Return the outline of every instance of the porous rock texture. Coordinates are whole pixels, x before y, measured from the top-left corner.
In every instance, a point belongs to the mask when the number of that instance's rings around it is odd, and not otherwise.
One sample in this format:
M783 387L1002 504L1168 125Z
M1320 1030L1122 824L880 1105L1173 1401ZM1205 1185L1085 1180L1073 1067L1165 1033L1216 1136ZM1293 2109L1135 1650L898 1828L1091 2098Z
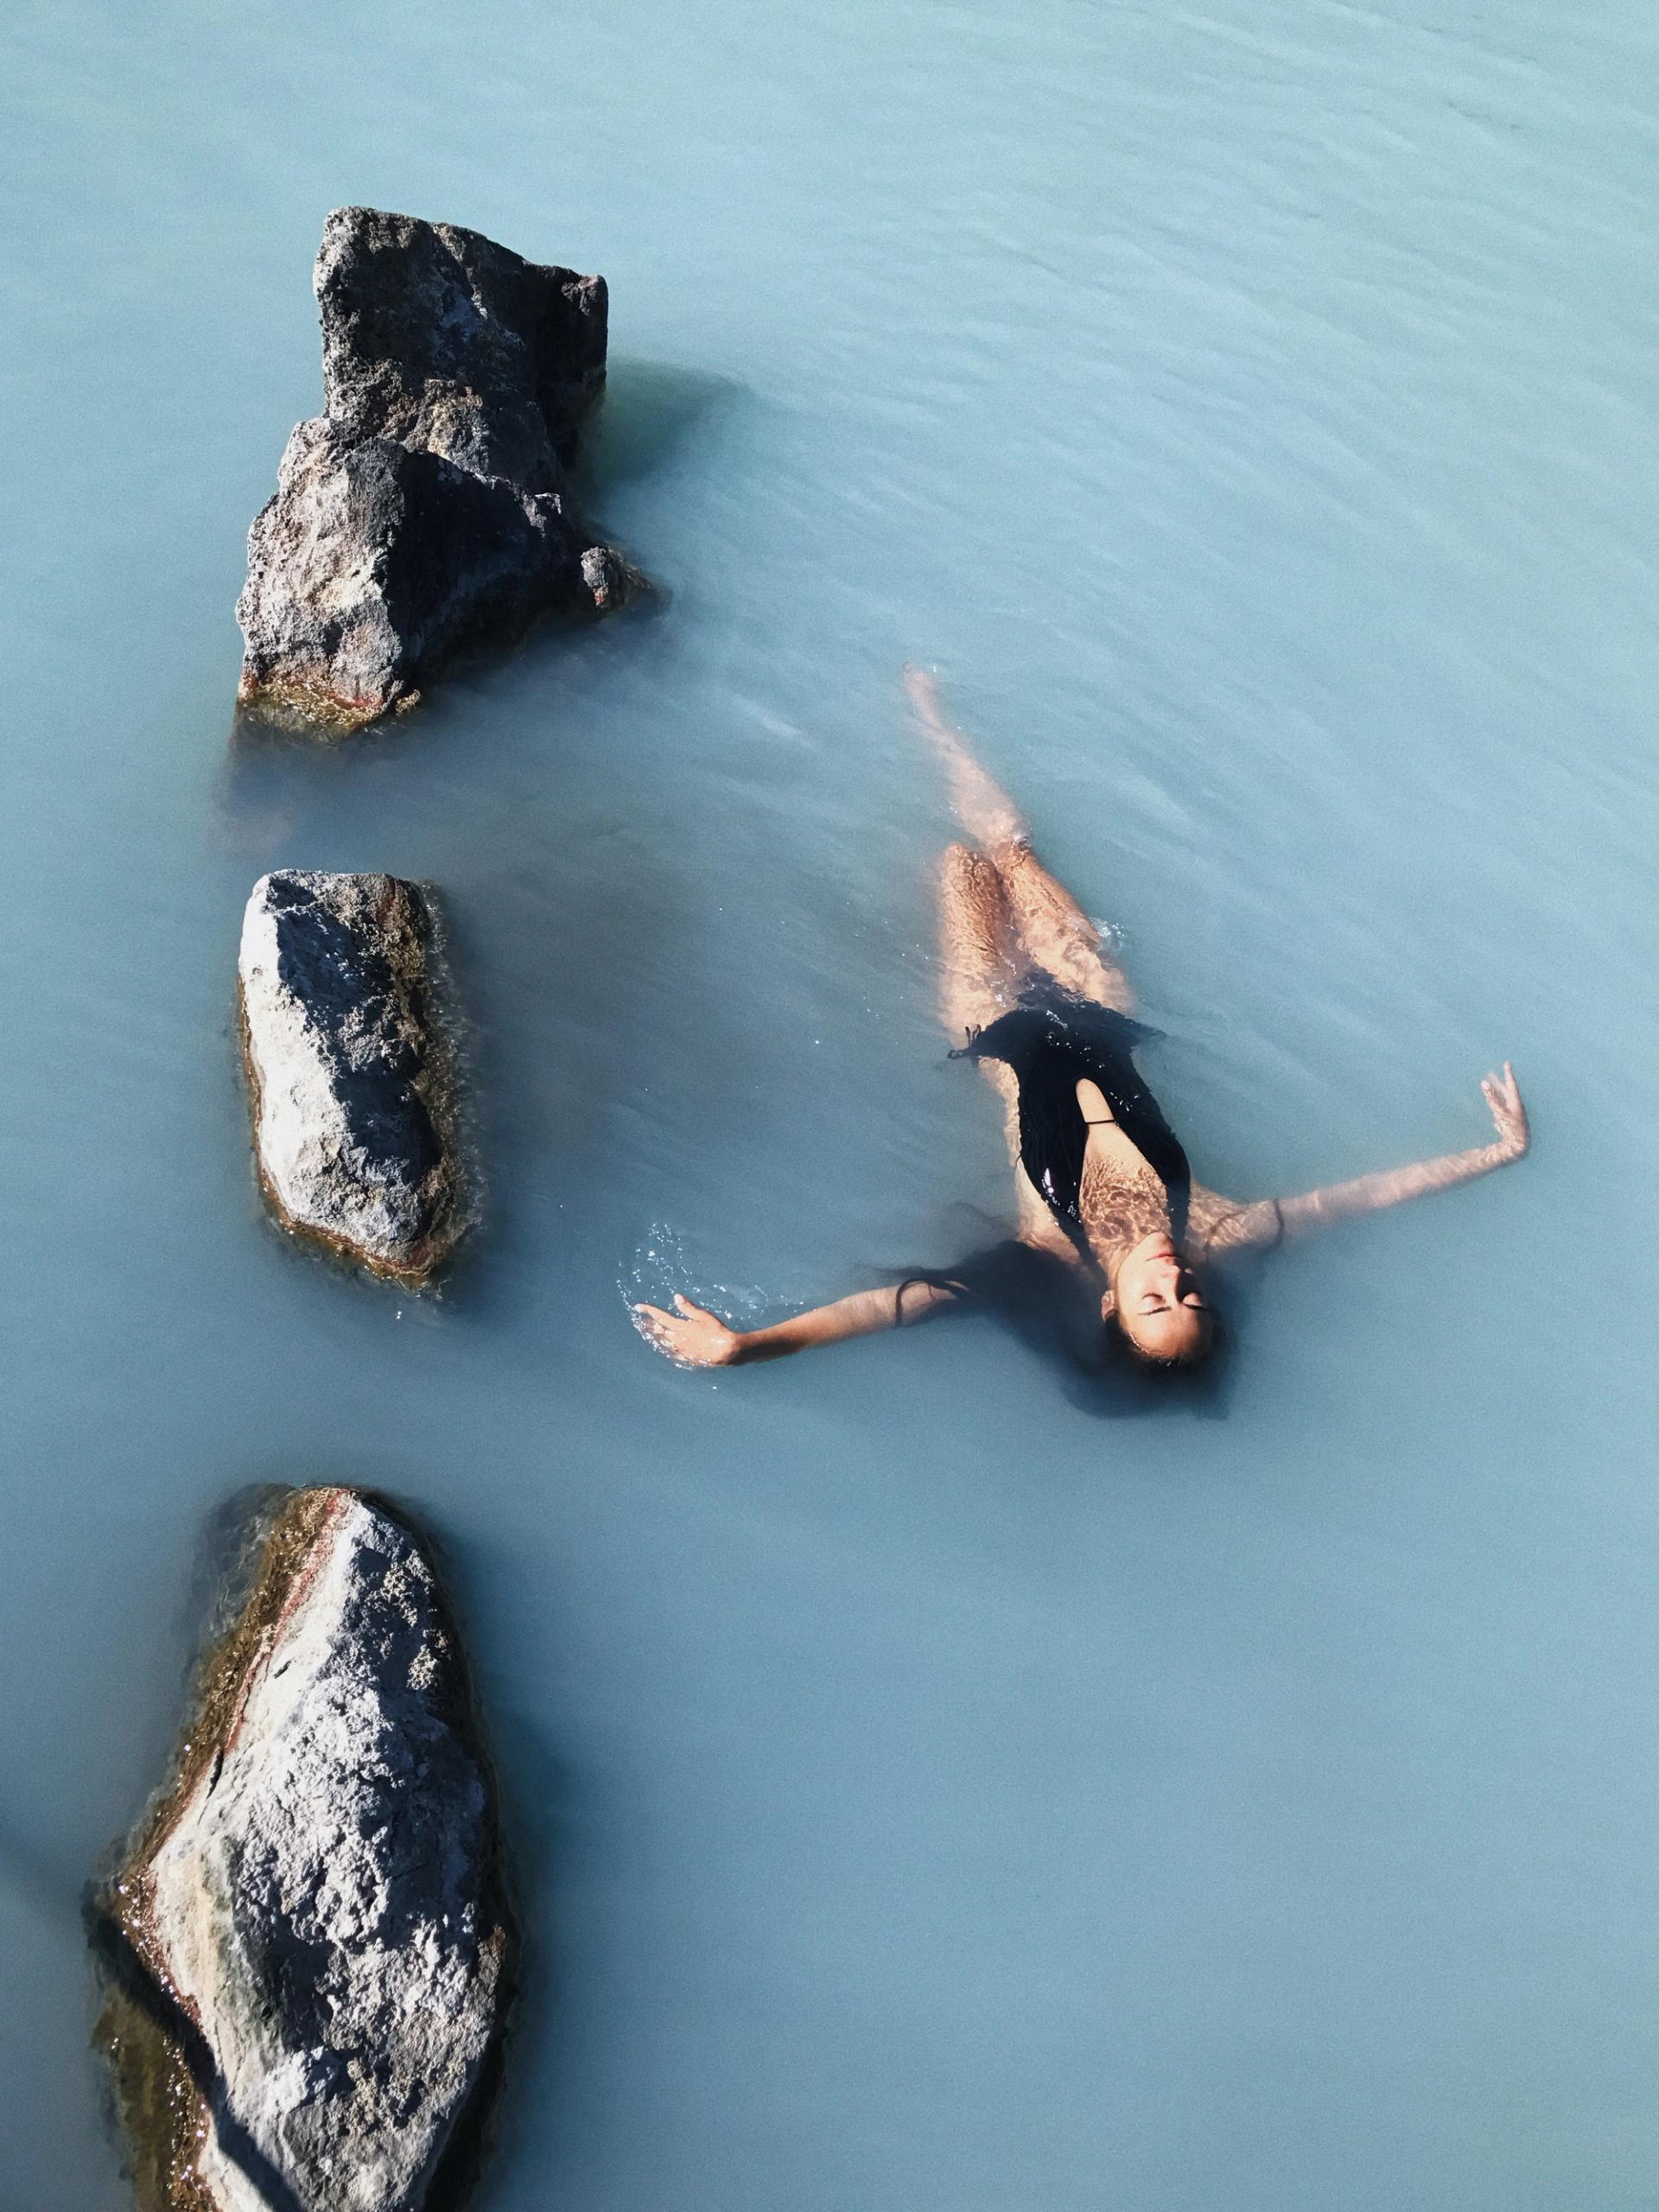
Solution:
M455 1134L451 1052L439 1026L432 975L434 915L422 887L384 874L277 870L256 884L245 913L238 967L244 1048L253 1111L255 1149L262 1186L278 1221L384 1275L417 1287L440 1267L465 1224Z
M582 413L605 378L607 296L602 278L529 262L473 231L362 207L343 207L327 216L314 277L323 335L324 413L294 429L280 465L277 492L250 530L248 576L237 608L246 645L238 698L353 729L406 702L456 646L518 630L547 607L610 608L637 579L620 556L594 540L573 509L568 478Z
M511 1931L499 1892L493 1802L474 1733L465 1667L433 1573L412 1534L381 1504L346 1489L289 1491L265 1525L244 1599L227 1631L205 1655L172 1777L146 1815L97 1908L111 1988L99 2027L129 2137L140 2212L411 2212L431 2198L455 2202L477 2145L506 1989Z

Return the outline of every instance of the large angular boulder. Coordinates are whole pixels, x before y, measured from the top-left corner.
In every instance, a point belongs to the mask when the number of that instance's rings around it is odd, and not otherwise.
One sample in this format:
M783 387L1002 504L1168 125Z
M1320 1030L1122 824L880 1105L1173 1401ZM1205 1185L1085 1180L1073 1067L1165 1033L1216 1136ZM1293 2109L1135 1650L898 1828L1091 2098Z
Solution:
M380 1274L417 1287L440 1268L466 1224L456 1135L452 1052L435 1010L433 912L422 887L386 875L276 870L257 883L245 909L238 967L242 1033L261 1186L279 1222Z
M573 507L568 478L582 413L605 378L607 296L602 278L530 263L472 231L357 207L329 214L314 275L323 334L324 413L295 429L279 467L278 490L250 531L248 577L237 609L246 646L238 697L350 729L408 702L455 647L516 630L550 607L607 608L626 594L632 571L585 527Z
M385 1506L346 1489L290 1491L267 1523L229 1629L206 1650L173 1770L94 1904L94 1929L109 1985L99 2037L111 2060L141 2212L416 2212L434 2190L452 2202L476 2154L507 1991L511 1929L500 1894L493 1796L475 1738L466 1673L453 1625L417 1541Z

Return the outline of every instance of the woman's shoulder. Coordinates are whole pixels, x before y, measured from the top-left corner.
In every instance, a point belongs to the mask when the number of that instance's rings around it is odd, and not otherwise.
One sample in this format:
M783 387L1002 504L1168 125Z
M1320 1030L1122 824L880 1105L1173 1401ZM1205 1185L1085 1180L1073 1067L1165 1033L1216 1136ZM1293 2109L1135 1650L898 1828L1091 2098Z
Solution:
M1282 1222L1277 1203L1270 1199L1243 1203L1234 1201L1195 1183L1191 1189L1188 1208L1189 1235L1193 1244L1202 1249L1196 1255L1216 1258L1269 1249L1281 1241Z

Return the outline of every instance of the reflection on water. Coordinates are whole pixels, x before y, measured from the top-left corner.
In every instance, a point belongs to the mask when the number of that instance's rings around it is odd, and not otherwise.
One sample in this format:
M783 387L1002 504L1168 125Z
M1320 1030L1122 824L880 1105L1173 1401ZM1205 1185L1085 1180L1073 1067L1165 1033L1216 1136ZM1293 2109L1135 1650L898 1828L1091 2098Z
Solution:
M1655 2162L1653 1451L1649 1279L1654 964L1652 281L1643 244L1653 24L1628 4L1573 20L1511 0L1469 20L1268 3L1195 18L1136 8L700 16L694 33L627 3L591 19L308 10L286 18L60 10L16 34L6 657L22 719L3 818L12 1024L1 1070L12 1390L0 2113L9 2202L107 2212L124 2201L90 2063L80 1885L160 1772L199 1616L190 1567L202 1528L249 1483L365 1482L443 1531L502 1763L533 1955L487 2206L1190 2208L1644 2206ZM899 686L906 659L932 660L1059 875L1116 925L1163 1044L1155 1081L1203 1181L1249 1198L1484 1140L1480 1071L1512 1056L1533 1112L1534 1155L1513 1172L1288 1253L1231 1298L1215 1395L1113 1421L1016 1332L972 1321L730 1374L678 1373L638 1341L626 1299L674 1287L760 1319L993 1242L1009 1224L998 1116L937 1024L931 875L951 825ZM326 747L229 735L245 531L320 380L308 272L326 208L350 198L451 219L609 277L616 355L581 496L664 589L655 609L471 662L392 728ZM296 1257L259 1215L231 1024L237 926L251 882L270 866L385 869L440 887L488 1211L441 1298L411 1300Z

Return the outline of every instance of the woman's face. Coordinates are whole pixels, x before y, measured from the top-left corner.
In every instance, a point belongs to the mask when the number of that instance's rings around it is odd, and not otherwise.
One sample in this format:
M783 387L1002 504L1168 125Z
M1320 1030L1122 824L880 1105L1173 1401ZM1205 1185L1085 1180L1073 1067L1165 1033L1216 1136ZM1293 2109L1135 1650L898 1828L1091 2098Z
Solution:
M1213 1339L1213 1320L1198 1278L1166 1233L1142 1239L1121 1262L1102 1307L1145 1356L1154 1360L1190 1360L1205 1356Z

